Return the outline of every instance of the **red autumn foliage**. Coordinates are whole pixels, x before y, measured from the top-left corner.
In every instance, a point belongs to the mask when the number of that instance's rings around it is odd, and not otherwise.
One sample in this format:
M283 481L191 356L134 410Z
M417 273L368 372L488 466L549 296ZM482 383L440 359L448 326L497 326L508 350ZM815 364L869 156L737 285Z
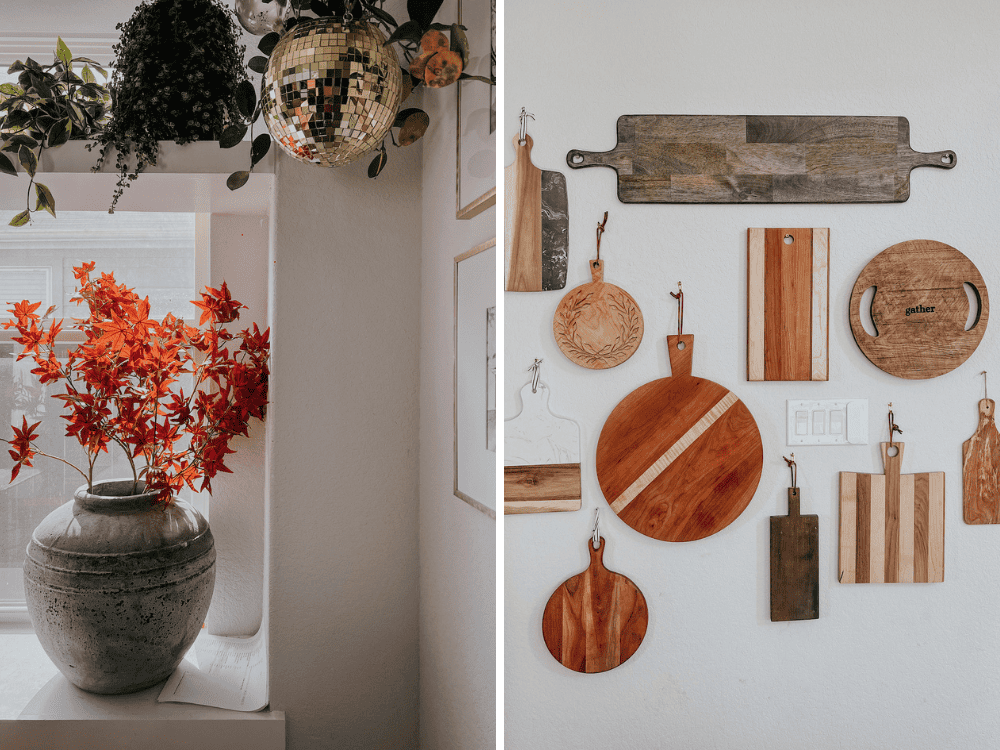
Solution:
M89 317L73 320L73 328L83 333L86 339L60 362L53 351L64 321L45 322L54 308L39 316L40 303L19 302L9 310L13 320L3 325L19 333L13 340L24 347L17 360L32 356L37 367L32 370L43 384L64 382L65 392L53 395L66 405L67 435L76 438L88 453L88 472L78 469L92 488L94 462L113 441L127 453L136 481L143 480L147 491L156 490L164 504L186 484L194 490L211 490L211 479L219 472L231 472L225 465L225 456L234 452L228 445L235 435L247 435L251 418L264 419L268 397L269 328L261 333L256 324L234 335L224 325L238 320L242 303L232 299L225 282L218 289L208 288L194 304L203 311L197 328L169 314L160 322L149 318L150 303L116 281L113 274L102 273L98 280L89 278L96 264L92 262L73 269L80 286L74 301L89 307ZM28 425L25 417L14 433L9 453L15 462L10 481L38 455L48 456L34 447L38 424ZM178 385L180 377L192 374L193 387L189 395ZM146 464L137 469L138 457Z

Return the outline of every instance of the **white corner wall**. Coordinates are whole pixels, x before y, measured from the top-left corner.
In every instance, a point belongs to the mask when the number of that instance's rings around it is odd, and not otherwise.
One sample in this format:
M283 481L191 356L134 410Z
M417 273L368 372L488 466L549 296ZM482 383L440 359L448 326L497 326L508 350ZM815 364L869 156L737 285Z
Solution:
M589 280L587 261L594 253L594 227L605 209L611 212L602 246L607 279L632 293L645 317L645 337L635 357L610 371L588 371L569 362L554 344L550 320L563 292L505 295L505 406L508 419L521 408L518 393L533 357L541 357L555 412L578 419L583 431L583 511L506 517L505 551L505 740L509 750L577 748L992 748L1000 731L1000 649L997 637L1000 599L994 579L1000 562L1000 528L968 526L962 521L961 444L975 431L985 369L1000 376L999 322L993 320L978 351L958 370L930 381L907 381L887 375L866 361L851 336L846 309L854 280L869 259L891 244L924 237L956 246L977 264L995 298L999 295L996 130L1000 61L995 53L1000 14L992 3L967 1L950 5L896 0L788 3L776 0L610 5L606 2L548 3L506 0L505 128L512 133L522 106L532 113L533 163L567 174L571 223L568 289ZM955 170L914 170L911 197L906 204L699 206L621 204L611 169L569 170L564 157L571 148L600 151L614 147L617 116L629 113L891 115L909 118L912 146L919 151L955 150L959 159ZM718 381L745 401L760 428L764 446L764 473L754 500L737 521L715 536L685 545L658 542L636 533L610 512L597 483L593 460L601 427L617 401L643 383L670 374L664 337L676 331L676 303L668 295L681 279L686 293L685 332L695 334L694 374ZM885 407L891 401L906 444L904 472L946 472L945 583L933 585L838 585L838 471L881 472L878 442L887 438ZM826 383L747 383L746 378L746 228L751 226L831 228L830 381ZM796 448L803 512L820 515L820 620L772 624L769 619L769 516L787 513L784 421L786 398L867 397L871 411L869 446L842 448ZM541 638L541 613L554 588L585 568L595 508L600 508L607 566L630 577L645 594L651 615L644 642L629 662L607 673L581 676L551 658Z
M496 648L496 522L453 495L454 257L495 236L496 207L490 208L470 220L455 220L455 187L456 97L454 87L442 90L423 92L423 106L432 119L423 141L422 188L422 260L420 386L420 748L424 750L492 750L496 745ZM438 15L440 19L455 18L455 0L447 0Z

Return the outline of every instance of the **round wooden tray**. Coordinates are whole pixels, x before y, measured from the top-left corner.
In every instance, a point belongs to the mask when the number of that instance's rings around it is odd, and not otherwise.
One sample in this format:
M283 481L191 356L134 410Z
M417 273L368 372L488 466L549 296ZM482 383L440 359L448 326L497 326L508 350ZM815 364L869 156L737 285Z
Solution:
M850 304L850 324L855 340L867 358L885 372L907 379L927 379L950 372L968 359L981 342L988 323L989 303L986 286L982 276L972 261L956 249L943 243L929 240L914 240L893 245L875 256L862 271L853 288ZM864 328L861 317L861 298L872 285L876 288L871 305L871 315L877 334L874 338ZM972 285L979 300L979 313L971 329L965 330L970 308L963 282Z

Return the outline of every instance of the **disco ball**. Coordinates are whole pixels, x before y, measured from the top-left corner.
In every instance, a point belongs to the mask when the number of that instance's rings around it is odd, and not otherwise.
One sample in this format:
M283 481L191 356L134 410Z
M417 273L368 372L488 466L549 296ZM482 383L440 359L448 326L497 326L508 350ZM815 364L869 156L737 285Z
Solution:
M365 22L354 22L345 26L333 18L304 19L281 38L271 53L263 81L262 108L265 123L272 137L289 154L300 160L329 167L344 165L377 148L391 127L397 114L402 86L402 72L394 50L383 46L385 38L376 28Z

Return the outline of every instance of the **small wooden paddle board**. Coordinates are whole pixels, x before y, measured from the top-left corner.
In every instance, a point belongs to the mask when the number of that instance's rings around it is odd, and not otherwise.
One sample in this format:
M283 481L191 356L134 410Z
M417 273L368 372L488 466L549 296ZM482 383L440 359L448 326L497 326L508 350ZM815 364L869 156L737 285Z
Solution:
M985 398L979 401L979 420L975 434L963 443L963 497L964 519L967 524L1000 524L1000 435L995 424L995 401Z
M644 638L648 623L646 599L636 585L625 576L607 569L603 563L605 540L601 537L597 549L589 540L590 563L587 569L565 581L551 596L543 611L542 630L544 642L554 658L569 669L584 673L604 672L619 666L633 655Z
M819 618L819 554L818 515L800 515L800 501L799 488L788 488L788 516L770 516L771 622L814 619Z

